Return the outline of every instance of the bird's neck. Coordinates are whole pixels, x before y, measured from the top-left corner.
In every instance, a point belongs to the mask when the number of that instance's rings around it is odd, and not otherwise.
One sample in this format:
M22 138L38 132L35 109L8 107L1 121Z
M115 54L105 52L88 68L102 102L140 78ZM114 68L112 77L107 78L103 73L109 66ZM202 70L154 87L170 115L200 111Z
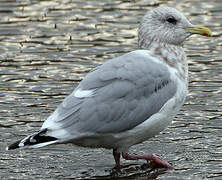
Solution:
M186 56L182 46L170 44L162 43L157 43L153 42L147 46L143 47L145 46L140 47L143 49L149 50L153 56L157 58L165 63L169 66L177 70L181 78L188 80L188 68Z

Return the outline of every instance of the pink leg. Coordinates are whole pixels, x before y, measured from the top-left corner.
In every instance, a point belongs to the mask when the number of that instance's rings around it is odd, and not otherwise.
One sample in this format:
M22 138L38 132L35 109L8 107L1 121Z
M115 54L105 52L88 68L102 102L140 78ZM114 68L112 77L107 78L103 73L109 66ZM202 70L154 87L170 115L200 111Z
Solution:
M156 155L155 154L147 155L140 156L138 155L130 155L127 153L122 153L122 157L127 160L135 160L142 159L152 162L157 166L160 167L171 168L171 165L166 161L160 158Z
M114 149L113 150L113 154L116 164L115 168L118 169L120 169L120 153L116 151L118 150Z

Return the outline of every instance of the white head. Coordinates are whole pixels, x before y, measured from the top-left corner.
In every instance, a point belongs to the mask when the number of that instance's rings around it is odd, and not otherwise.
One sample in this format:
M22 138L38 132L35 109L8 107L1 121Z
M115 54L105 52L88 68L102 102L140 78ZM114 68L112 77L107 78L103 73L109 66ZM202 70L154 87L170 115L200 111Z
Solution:
M190 23L184 15L175 9L170 7L159 7L150 11L144 16L140 25L138 34L139 38L139 46L142 47L149 47L150 43L155 42L164 43L169 44L180 45L184 42L186 38L193 34L198 34L210 36L211 34L210 30L208 28L201 26L195 26Z

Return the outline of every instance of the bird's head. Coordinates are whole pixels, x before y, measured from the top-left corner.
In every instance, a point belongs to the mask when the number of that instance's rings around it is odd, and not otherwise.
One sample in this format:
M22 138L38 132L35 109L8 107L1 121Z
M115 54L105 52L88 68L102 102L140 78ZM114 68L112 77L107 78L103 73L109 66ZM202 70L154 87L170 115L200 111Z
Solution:
M172 44L176 45L180 45L184 42L186 38L193 34L199 34L205 36L211 36L211 32L207 27L201 26L195 26L190 23L184 15L175 9L170 7L159 7L150 11L144 16L140 25L138 35L139 33L139 45L140 47L145 46L154 41L162 43Z

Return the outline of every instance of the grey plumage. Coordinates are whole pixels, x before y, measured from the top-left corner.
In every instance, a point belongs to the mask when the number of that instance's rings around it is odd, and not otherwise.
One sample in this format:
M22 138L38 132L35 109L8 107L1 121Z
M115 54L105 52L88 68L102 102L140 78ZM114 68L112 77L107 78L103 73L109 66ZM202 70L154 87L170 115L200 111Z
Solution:
M49 119L58 123L60 128L66 128L69 133L74 133L77 131L81 133L87 132L96 133L119 133L131 129L145 121L152 115L159 111L164 104L171 98L173 97L176 91L176 84L170 78L170 74L166 66L153 61L152 59L142 55L137 50L109 61L98 67L93 71L89 73L79 85L76 89L89 90L96 90L92 96L83 98L77 98L72 94L66 98L62 104L56 109L56 119L53 119L54 114Z
M40 131L10 145L7 149L13 149L25 147L30 147L34 148L41 147L51 144L71 142L76 145L91 147L100 147L113 149L113 153L117 168L120 168L120 156L126 159L144 159L152 162L161 167L170 167L170 164L155 155L137 156L128 155L127 150L133 145L142 142L154 136L167 127L181 107L184 101L188 91L188 67L185 54L183 50L182 45L186 38L193 34L211 35L210 29L200 26L194 26L179 12L173 8L165 7L158 7L149 12L144 16L139 28L138 40L140 49L110 60L99 66L89 73L78 86L58 107L55 111L43 124Z

